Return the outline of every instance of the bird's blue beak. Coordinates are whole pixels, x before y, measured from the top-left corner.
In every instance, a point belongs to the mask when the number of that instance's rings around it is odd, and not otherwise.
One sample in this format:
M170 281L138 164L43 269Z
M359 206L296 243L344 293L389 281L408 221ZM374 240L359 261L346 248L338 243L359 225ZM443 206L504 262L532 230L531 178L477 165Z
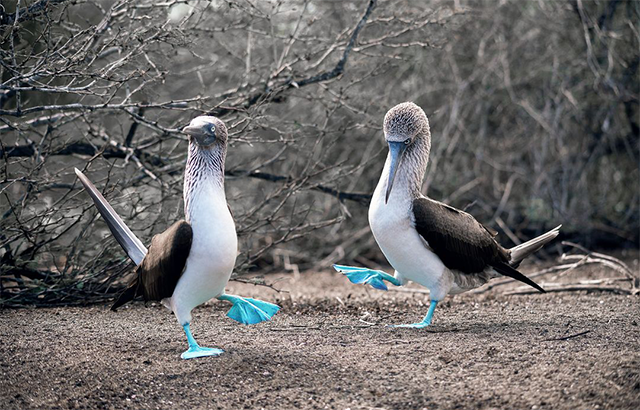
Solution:
M389 198L390 194L397 171L401 164L403 157L404 152L407 146L402 142L392 142L388 142L389 148L389 154L391 158L391 162L387 187L385 199L385 204L387 203Z
M190 125L183 128L183 132L193 137L197 144L203 146L209 146L213 144L216 140L215 130L208 126L198 127L200 126L192 126Z

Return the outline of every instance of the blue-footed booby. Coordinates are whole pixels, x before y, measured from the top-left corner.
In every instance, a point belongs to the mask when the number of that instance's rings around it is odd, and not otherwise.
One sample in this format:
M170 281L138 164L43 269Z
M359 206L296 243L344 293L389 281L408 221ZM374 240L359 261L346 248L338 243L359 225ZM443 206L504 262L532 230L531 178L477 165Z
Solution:
M544 293L543 289L516 269L523 259L535 252L558 235L560 226L536 238L509 249L503 247L494 240L497 233L481 224L470 214L422 195L420 191L430 152L431 139L428 119L423 110L412 102L397 105L388 111L384 120L383 129L389 152L379 181L373 195L368 214L370 227L376 241L395 272L393 276L384 272L362 268L338 265L334 265L335 269L344 274L354 283L366 283L377 289L388 290L384 280L396 286L401 286L412 280L430 290L430 307L426 316L421 322L394 327L422 328L430 325L437 303L448 294L458 294L482 285L490 279L501 275L508 276L523 282Z
M200 116L195 118L183 130L189 137L189 147L184 179L184 208L186 220L176 222L164 232L153 237L148 250L126 225L101 194L82 172L75 170L80 180L92 198L114 236L136 265L136 274L130 284L112 306L113 310L141 295L146 300L160 301L173 312L186 333L189 348L180 356L185 359L207 356L217 356L223 353L222 349L200 347L192 335L190 327L192 309L213 298L232 302L233 306L226 316L244 324L253 324L268 320L280 309L277 305L249 298L225 294L225 289L235 264L237 253L237 238L234 221L226 201L224 186L224 168L227 146L227 130L223 121L211 116Z

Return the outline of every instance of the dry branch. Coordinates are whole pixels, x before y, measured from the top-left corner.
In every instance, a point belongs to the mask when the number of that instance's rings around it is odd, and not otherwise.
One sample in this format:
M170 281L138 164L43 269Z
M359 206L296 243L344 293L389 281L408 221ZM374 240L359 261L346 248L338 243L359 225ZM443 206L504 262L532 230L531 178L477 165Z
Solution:
M42 36L17 44L13 35L5 36L0 60L3 78L0 88L0 133L8 137L0 142L0 156L4 162L4 178L0 189L8 208L3 210L1 243L0 304L13 307L31 303L46 305L58 303L74 304L107 299L120 289L122 274L130 265L111 241L97 249L87 244L100 242L94 211L68 175L74 164L87 171L110 199L128 209L122 215L146 240L178 215L168 215L163 209L179 209L185 144L179 129L194 115L210 113L225 117L232 130L233 144L260 144L268 151L283 140L271 140L259 131L263 129L294 137L266 161L254 161L227 170L230 188L245 211L235 215L239 231L249 245L237 264L241 272L267 264L273 249L344 220L341 214L322 215L314 207L313 193L321 193L338 200L367 204L371 195L345 191L328 176L341 166L327 165L319 142L336 132L328 121L309 151L299 141L305 136L294 124L277 124L261 113L272 104L284 104L291 93L337 79L343 74L357 41L378 1L369 1L363 14L355 17L346 39L316 37L300 12L292 38L282 38L286 46L275 70L270 66L268 79L256 74L265 66L249 67L248 81L221 95L209 90L203 95L168 98L158 85L176 72L171 65L191 60L166 58L173 48L193 49L189 36L203 31L197 22L181 31L170 29L162 16L180 2L157 3L142 0L117 2L96 17L94 27L66 14L66 7L81 8L83 3L38 1L11 14L2 9L2 24L27 36L23 22L31 21ZM252 27L259 33L264 24L273 24L272 15L226 5L235 17L214 26L232 31ZM316 54L341 49L345 45L334 68L302 67L299 52L312 44ZM184 19L216 18L210 11L192 9ZM278 166L287 158L294 158L292 170ZM233 190L238 181L252 186L253 190ZM42 198L54 198L46 209L38 205ZM138 20L138 10L144 10L150 18ZM244 193L258 192L257 199L243 198ZM50 29L64 20L65 25L57 30ZM341 167L342 175L348 175L349 167ZM255 283L272 287L265 281L251 280ZM251 41L263 41L258 33Z
M72 1L70 0L39 0L27 7L20 8L20 9L13 13L6 13L4 6L0 6L0 28L4 25L11 25L15 24L17 18L17 22L22 22L34 19L45 13L49 7Z
M639 192L627 188L638 181L637 120L638 34L634 24L639 12L630 1L614 6L589 1L568 9L561 3L505 3L496 8L477 3L465 9L452 7L450 2L319 2L312 0L281 2L205 2L130 0L111 1L109 9L95 1L21 1L16 13L0 7L0 301L6 305L82 303L110 298L120 287L129 263L109 236L71 173L74 166L83 168L144 242L182 216L181 197L186 141L179 131L193 116L209 113L222 116L231 130L226 189L241 240L238 273L265 273L288 266L303 270L338 261L379 265L385 261L368 231L366 209L385 157L380 124L387 108L409 99L423 106L432 124L433 146L424 192L460 208L475 202L473 213L479 220L496 224L516 243L562 219L565 235L582 236L590 249L602 243L617 247L637 240ZM594 264L606 265L627 280L588 285L626 286L631 279L628 266L593 252L586 257L571 255L552 272ZM490 289L508 282L495 281Z
M636 290L624 288L617 286L606 286L599 284L589 285L591 284L554 284L544 283L543 286L547 293L575 292L582 291L592 291L607 292L626 295L636 295L640 292ZM539 291L529 288L519 288L514 290L504 292L503 295L520 295L539 294Z
M544 341L562 341L567 340L585 335L591 332L591 330L587 330L582 332L581 332L567 336L555 338L544 339Z

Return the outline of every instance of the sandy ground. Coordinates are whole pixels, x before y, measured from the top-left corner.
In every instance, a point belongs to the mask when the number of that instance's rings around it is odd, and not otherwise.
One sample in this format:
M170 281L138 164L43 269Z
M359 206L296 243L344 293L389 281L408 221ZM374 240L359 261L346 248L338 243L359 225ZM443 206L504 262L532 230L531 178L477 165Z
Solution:
M640 408L640 298L600 292L514 296L502 296L497 293L467 294L445 299L437 309L433 325L428 329L389 329L383 324L419 321L427 310L428 295L402 292L383 292L348 283L346 279L326 272L291 278L276 284L290 293L277 293L267 288L231 283L228 292L278 302L284 309L269 323L242 327L224 316L230 306L220 301L195 309L192 329L201 345L226 349L221 357L183 361L179 357L187 342L172 314L157 304L133 304L114 314L105 306L75 308L0 310L0 408L33 408L336 408L341 409L500 408L555 409Z

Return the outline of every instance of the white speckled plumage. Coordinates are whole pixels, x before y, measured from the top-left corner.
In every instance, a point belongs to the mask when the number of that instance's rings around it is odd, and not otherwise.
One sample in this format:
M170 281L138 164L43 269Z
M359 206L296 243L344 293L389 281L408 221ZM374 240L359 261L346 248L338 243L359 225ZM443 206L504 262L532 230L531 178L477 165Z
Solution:
M442 300L454 285L453 275L445 266L437 255L432 252L417 231L413 220L412 203L415 198L421 196L420 187L428 162L431 140L428 120L422 109L412 103L403 103L392 108L385 117L384 126L385 139L399 142L408 137L414 138L412 145L407 148L402 166L398 168L392 190L386 204L385 200L392 156L388 155L379 181L374 192L368 214L370 226L376 241L387 259L395 270L395 277L404 283L409 280L420 284L430 289L432 300Z
M191 248L184 271L170 299L165 302L173 311L181 325L191 322L191 309L222 294L233 270L237 254L237 237L234 221L227 205L224 187L224 164L226 155L227 133L224 123L216 118L203 116L195 118L190 125L200 127L210 121L216 128L216 140L211 146L202 146L194 141L190 141L184 184L185 215L193 230L193 236Z
M189 150L184 181L185 220L177 221L163 232L154 236L148 250L124 223L95 186L76 168L76 173L95 203L114 236L126 252L137 263L136 274L112 306L112 311L141 295L147 300L161 300L164 305L173 311L187 338L189 348L180 355L182 359L217 356L223 353L222 349L201 347L192 335L190 327L192 309L212 298L231 302L233 306L226 316L240 323L253 324L269 320L280 308L275 304L251 298L225 294L224 290L233 270L237 254L237 238L234 221L227 204L224 188L224 167L228 135L224 123L215 117L201 116L194 119L182 131L189 136Z
M479 223L469 214L428 198L420 192L423 177L426 170L430 152L431 138L428 120L423 110L415 104L409 102L398 105L389 110L384 121L384 134L390 150L369 208L369 223L375 238L382 251L395 270L395 277L403 285L408 279L429 288L431 301L440 301L449 293L459 293L481 286L493 277L504 275L513 277L543 291L539 286L515 270L521 260L532 253L557 236L559 227L510 250L501 247L494 239L491 231Z

